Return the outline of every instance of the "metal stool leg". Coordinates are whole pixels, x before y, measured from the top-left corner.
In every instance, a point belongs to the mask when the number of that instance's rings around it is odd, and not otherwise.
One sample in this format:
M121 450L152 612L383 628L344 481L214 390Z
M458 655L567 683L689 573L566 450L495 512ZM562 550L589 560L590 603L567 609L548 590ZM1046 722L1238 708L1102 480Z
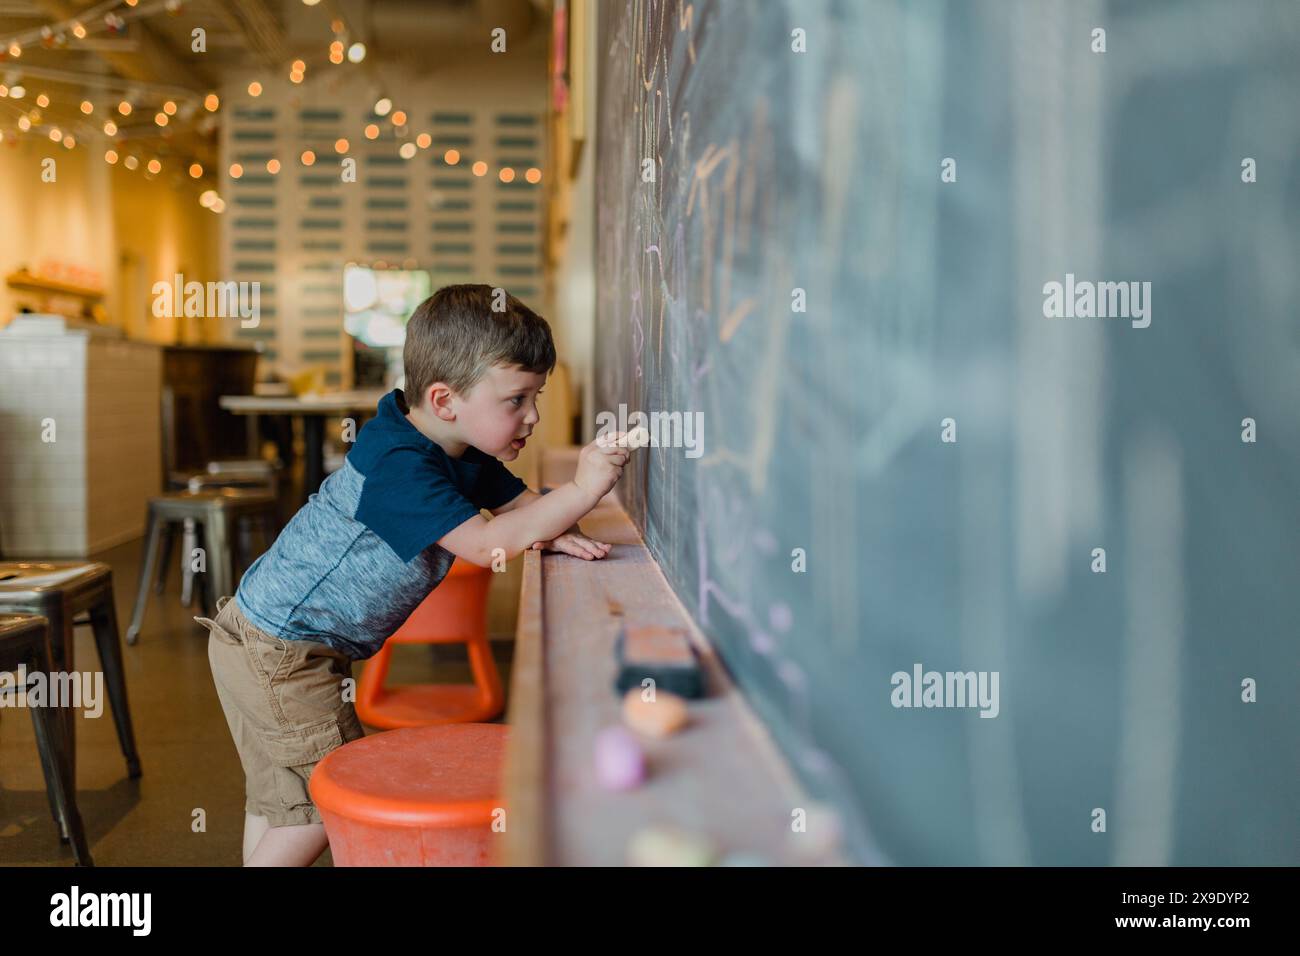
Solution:
M110 588L109 592L99 604L91 609L92 624L110 701L114 721L122 750L126 759L129 777L136 778L141 775L140 763L133 732L128 703L119 633L113 596Z
M65 739L63 724L56 707L31 707L37 744L48 791L51 795L56 821L72 845L76 863L80 866L94 866L86 839L83 823L75 802L75 786L69 775L69 761L61 746Z
M232 593L231 584L233 576L231 546L231 532L229 515L223 509L213 508L209 513L205 524L204 531L209 545L208 558L208 570L212 583L211 591L215 602L221 597Z
M144 616L150 584L152 580L159 542L161 521L151 507L148 518L144 555L140 573L136 600L130 624L127 631L127 644L133 645L137 642Z
M196 523L195 534L195 546L204 552L204 571L196 573L197 591L202 616L214 617L216 602L219 598L220 594L213 594L213 570L212 563L213 552L210 543L206 525L201 523ZM197 576L201 574L201 579Z
M194 572L192 568L192 557L194 548L198 546L198 537L195 520L191 519L184 519L183 549L183 572L181 602L187 608L192 605L193 599Z
M161 596L164 592L168 575L169 565L172 558L174 541L174 530L171 522L163 522L161 529L161 551L154 593Z
M236 519L238 546L232 557L231 567L236 576L241 576L253 557L252 532L251 524L256 520L253 516L241 516Z

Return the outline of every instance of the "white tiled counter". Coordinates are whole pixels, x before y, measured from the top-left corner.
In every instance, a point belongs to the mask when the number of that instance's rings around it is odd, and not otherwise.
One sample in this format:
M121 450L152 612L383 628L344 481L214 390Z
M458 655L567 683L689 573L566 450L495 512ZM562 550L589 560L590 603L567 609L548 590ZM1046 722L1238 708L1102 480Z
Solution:
M0 331L0 552L6 558L83 557L143 535L148 498L159 493L161 484L161 349L156 345L134 342L79 328L58 332L18 330L12 326Z

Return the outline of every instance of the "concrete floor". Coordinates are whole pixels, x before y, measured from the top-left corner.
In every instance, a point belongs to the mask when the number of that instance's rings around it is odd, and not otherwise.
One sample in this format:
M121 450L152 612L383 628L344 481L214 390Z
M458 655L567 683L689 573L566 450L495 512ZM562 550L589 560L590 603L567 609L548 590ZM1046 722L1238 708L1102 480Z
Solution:
M127 686L143 777L129 780L107 703L98 719L77 713L77 799L96 866L233 866L241 864L244 793L244 776L213 685L207 658L208 631L191 619L200 611L180 605L180 571L170 574L164 595L151 595L139 643L125 646L125 630L130 619L142 549L142 538L93 557L112 566L118 619L122 632ZM0 866L71 866L72 850L61 842L49 809L29 712L22 707L0 709ZM468 682L470 678L462 647L396 647L388 683ZM75 669L98 670L98 657L89 627L77 628ZM501 621L509 612L510 591L493 587L489 621ZM507 688L513 643L494 640L494 652ZM206 817L205 828L196 833L198 810ZM332 865L328 850L316 865ZM353 675L359 678L363 665L357 664Z

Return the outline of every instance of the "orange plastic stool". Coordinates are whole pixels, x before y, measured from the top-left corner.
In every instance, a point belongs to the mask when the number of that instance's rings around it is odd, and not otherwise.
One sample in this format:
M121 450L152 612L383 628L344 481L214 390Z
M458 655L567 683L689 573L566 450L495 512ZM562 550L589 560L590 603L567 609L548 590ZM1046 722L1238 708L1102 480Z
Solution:
M445 578L367 663L358 682L355 709L361 721L369 726L387 729L492 720L504 710L504 692L487 636L487 599L492 571L457 558ZM389 669L393 644L434 644L465 643L474 680L473 684L412 685L384 688L384 681Z
M493 814L503 807L498 793L508 731L505 724L454 724L390 731L355 740L329 753L315 768L309 780L309 792L323 819L335 866L488 866L498 834L492 831Z

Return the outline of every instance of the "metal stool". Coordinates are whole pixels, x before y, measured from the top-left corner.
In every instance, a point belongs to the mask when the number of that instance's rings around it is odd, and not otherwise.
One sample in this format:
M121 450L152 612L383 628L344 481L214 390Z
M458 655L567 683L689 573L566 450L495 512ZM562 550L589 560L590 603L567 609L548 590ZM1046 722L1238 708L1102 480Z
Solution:
M74 619L83 612L88 612L108 693L115 725L130 778L140 777L141 769L130 717L113 592L111 567L103 563L82 561L24 562L4 561L0 563L0 612L39 615L49 620L51 654L55 670L74 672ZM66 714L69 765L75 786L76 723L69 710Z
M93 861L87 843L82 820L76 804L74 775L70 772L73 765L69 751L66 729L67 721L60 719L57 710L51 705L33 706L29 704L41 763L53 817L63 837L71 842L77 866L93 866ZM43 616L0 616L0 671L17 670L20 666L47 675L55 670L50 647L48 620Z
M127 634L127 644L134 644L138 638L144 616L150 584L153 578L163 529L168 523L192 521L204 540L207 553L205 579L207 598L204 603L205 610L214 607L218 596L234 593L235 573L232 533L241 521L258 520L268 541L267 526L278 532L278 509L276 497L266 490L220 487L193 492L175 492L150 499L144 557L141 566L136 602Z
M171 471L167 474L168 491L187 490L193 492L228 487L266 490L278 499L280 463L261 459L209 461L204 472ZM186 607L192 606L194 575L188 556L200 545L197 523L192 518L183 521L182 546L182 575L181 604ZM161 550L155 593L161 595L165 588L172 555L175 533L174 525L170 522L163 524ZM240 544L244 554L251 553L252 546L248 536L248 522L241 522L239 526Z

